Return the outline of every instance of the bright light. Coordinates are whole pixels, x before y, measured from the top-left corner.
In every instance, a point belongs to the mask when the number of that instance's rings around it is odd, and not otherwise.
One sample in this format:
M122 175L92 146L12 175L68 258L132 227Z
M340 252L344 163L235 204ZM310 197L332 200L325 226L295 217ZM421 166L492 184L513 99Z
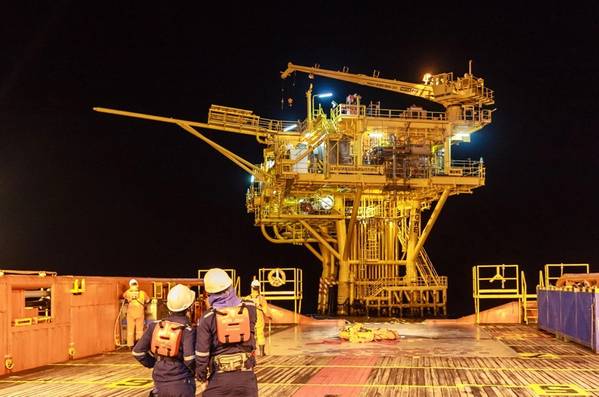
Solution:
M255 176L252 174L250 177L250 183L253 184L255 180Z
M422 79L425 84L428 84L432 77L432 74L431 73L428 73L424 74L424 75Z
M283 131L287 132L295 129L296 127L297 129L297 124L294 124L290 125L286 127L285 127Z
M336 107L338 105L337 102L333 101L331 101L331 103L332 107Z
M468 143L470 142L470 134L466 132L458 132L452 136L452 140L458 141L462 141Z
M329 92L328 93L324 93L315 95L315 97L322 98L328 98L333 96L333 94Z
M381 138L383 137L383 133L382 132L378 132L374 131L372 132L371 132L367 135L371 138Z

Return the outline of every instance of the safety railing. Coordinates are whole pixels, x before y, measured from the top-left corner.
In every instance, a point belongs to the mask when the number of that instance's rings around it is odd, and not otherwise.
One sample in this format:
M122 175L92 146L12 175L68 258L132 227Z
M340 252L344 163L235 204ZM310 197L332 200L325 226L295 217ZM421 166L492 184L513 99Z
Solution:
M589 273L589 264L565 264L562 263L558 264L546 264L544 273L545 277L544 283L547 287L555 284L556 281L564 274L564 270L567 270L567 272L578 273Z
M303 294L303 270L299 268L274 268L260 268L258 274L258 280L260 284L260 291L267 301L293 301L294 319L297 324L298 320L297 315L301 313Z
M480 299L517 299L521 308L522 291L521 282L521 275L519 271L519 266L515 264L502 264L500 265L477 265L472 268L473 280L473 295L475 307L475 313L476 323L480 323ZM520 323L522 319L522 310L519 310L518 317Z
M445 112L430 111L420 108L396 109L384 109L377 106L370 106L347 104L340 104L331 110L331 114L333 119L335 120L340 117L347 116L362 116L392 119L412 119L438 121L442 121L447 120L447 116Z
M479 122L490 123L492 120L492 111L488 109L476 109L472 108L470 109L464 109L462 113L459 115L458 120L460 121L475 122Z
M388 287L389 286L394 286L425 287L447 287L448 283L448 279L447 276L439 276L435 278L429 277L418 277L412 281L408 280L404 277L394 277L375 279L358 279L354 281L354 285L364 288L364 292L371 292L372 290L382 286Z
M52 276L56 276L58 272L39 270L18 270L4 269L0 269L0 276L9 275L36 275L40 277Z
M483 160L477 161L469 159L464 160L452 160L450 169L446 170L441 168L432 167L432 175L437 176L463 176L483 178L485 177L485 169Z
M270 132L294 134L298 134L304 126L303 122L278 120L272 119L262 118L252 113L252 111L217 105L212 105L209 110L208 119L208 124L218 126L260 132Z

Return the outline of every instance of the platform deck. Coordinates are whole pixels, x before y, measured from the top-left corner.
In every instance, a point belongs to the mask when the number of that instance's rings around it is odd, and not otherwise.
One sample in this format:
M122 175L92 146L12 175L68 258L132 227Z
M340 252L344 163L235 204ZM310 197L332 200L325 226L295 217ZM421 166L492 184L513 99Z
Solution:
M269 348L273 354L259 359L257 374L261 396L330 397L365 396L369 397L402 396L599 396L599 356L588 349L570 342L561 341L531 326L514 325L465 326L400 324L396 327L404 337L397 342L352 345L335 340L336 329L292 328L272 336ZM0 378L0 396L94 397L113 396L147 396L151 387L151 372L140 365L127 353L116 352L48 366Z

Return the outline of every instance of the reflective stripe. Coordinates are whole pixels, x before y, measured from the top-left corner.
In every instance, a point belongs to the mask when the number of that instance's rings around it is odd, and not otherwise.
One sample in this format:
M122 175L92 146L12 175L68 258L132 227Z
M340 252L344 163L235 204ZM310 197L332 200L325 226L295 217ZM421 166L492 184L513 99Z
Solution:
M201 352L195 351L195 355L199 357L206 357L210 355L210 352Z
M192 355L193 356L184 356L184 361L187 361L192 360L196 357Z
M209 311L208 313L204 315L204 318L206 318L213 314L213 311Z
M139 356L137 357L143 356L147 353L145 352L138 352L132 351L133 356Z

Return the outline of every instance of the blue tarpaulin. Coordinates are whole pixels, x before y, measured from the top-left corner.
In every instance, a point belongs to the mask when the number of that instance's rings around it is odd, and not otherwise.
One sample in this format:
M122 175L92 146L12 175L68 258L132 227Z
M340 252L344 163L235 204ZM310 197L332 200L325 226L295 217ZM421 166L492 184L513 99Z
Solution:
M599 320L599 293L587 291L578 291L559 289L539 289L537 292L538 310L538 327L592 348L596 353L599 349Z

